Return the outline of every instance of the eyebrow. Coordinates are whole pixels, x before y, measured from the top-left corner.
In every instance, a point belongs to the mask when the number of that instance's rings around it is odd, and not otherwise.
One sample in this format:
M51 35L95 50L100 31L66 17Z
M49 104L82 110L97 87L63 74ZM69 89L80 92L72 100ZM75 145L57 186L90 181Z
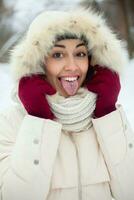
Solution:
M66 48L64 45L56 44L55 43L54 47ZM76 49L77 48L81 46L85 46L85 44L83 43L79 43L81 44L76 45Z
M85 44L83 43L81 43L77 45L76 48L80 47L81 46L85 46Z
M65 46L64 45L56 44L55 43L54 47L58 47L65 48Z

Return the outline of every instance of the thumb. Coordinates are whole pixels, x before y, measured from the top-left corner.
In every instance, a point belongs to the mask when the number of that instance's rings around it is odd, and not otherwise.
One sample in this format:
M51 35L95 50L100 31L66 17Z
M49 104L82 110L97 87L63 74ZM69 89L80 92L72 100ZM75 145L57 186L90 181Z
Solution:
M56 93L56 89L49 83L48 84L48 80L47 82L46 80L45 89L46 94L51 95L55 94Z
M96 93L100 93L101 92L104 87L105 89L105 85L103 81L99 80L94 80L96 81L90 81L86 86L89 91Z

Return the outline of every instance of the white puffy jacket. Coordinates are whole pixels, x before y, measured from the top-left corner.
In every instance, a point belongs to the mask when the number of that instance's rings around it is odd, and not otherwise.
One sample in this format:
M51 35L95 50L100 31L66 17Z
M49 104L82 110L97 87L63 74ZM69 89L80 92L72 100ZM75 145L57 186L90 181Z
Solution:
M62 125L54 121L34 117L27 114L18 106L16 106L9 111L0 114L0 200L64 200L99 200L111 200L113 196L117 200L134 200L134 191L133 187L134 183L134 134L130 128L121 106L117 108L117 110L103 117L96 119L92 119L93 125L88 131L76 134L71 133L65 134L62 130Z

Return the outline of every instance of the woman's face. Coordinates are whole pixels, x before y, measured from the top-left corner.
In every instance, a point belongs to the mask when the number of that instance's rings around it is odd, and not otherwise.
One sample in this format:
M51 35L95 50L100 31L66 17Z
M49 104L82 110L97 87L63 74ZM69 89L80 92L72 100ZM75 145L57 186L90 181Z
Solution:
M52 86L63 96L66 97L75 95L85 79L88 68L88 53L87 48L84 43L81 40L77 39L65 39L67 40L62 40L56 43L54 47L52 48L50 53L48 57L45 60L45 70L47 79Z

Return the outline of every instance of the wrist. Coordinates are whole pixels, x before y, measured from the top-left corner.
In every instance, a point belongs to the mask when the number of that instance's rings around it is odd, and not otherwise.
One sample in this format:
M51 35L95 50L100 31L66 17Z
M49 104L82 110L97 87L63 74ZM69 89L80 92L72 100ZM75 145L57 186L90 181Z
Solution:
M97 118L102 117L116 110L116 108L114 104L113 106L107 107L103 109L95 109L94 113L93 118Z

